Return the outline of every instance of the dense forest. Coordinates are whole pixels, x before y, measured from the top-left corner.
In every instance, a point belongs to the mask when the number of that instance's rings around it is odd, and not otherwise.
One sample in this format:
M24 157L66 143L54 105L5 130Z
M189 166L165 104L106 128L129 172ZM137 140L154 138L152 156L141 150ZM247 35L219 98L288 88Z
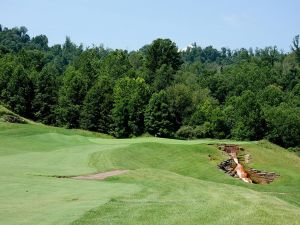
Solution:
M228 138L242 140L255 140L266 139L285 147L300 147L300 49L299 36L291 37L291 50L287 53L280 51L275 47L248 49L243 48L234 50L227 48L216 49L211 46L201 47L195 43L184 50L179 50L175 43L168 39L157 39L136 51L114 50L101 46L85 47L74 44L68 36L63 44L48 46L48 38L44 35L30 37L25 27L9 29L0 25L0 104L23 116L46 124L71 128L78 128L110 134L119 138L131 137L146 134L163 137L190 139L195 138Z

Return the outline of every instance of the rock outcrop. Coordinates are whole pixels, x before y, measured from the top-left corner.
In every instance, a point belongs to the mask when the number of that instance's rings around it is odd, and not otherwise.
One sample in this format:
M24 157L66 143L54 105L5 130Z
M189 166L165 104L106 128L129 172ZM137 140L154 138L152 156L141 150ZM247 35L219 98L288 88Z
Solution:
M241 151L245 152L245 150L237 145L229 145L223 144L218 146L219 149L227 153L230 157L230 158L226 160L221 162L217 167L224 171L228 174L233 177L239 178L245 182L250 183L263 184L267 184L271 182L275 179L279 177L279 175L273 172L268 172L255 169L251 168L246 168L244 167L246 166L242 164L247 164L249 163L251 159L251 155L248 153L241 153Z

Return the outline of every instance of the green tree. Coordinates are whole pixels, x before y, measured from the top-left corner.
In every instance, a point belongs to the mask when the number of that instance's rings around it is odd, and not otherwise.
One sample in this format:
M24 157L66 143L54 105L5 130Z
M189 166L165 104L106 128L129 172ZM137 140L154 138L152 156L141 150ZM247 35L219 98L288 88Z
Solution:
M193 114L189 123L192 126L198 126L198 127L194 132L197 137L201 137L201 138L205 137L216 138L224 138L229 132L227 126L225 125L225 121L224 114L221 108L216 100L212 98L207 98L205 101L199 104Z
M242 93L242 95L238 97L234 96L229 99L226 103L225 112L224 110L225 116L225 120L228 126L231 130L231 135L233 138L247 140L257 140L262 139L264 135L265 123L262 114L261 108L254 93L248 90Z
M170 104L167 93L163 90L158 93L154 93L151 98L147 107L145 114L145 121L146 131L153 135L161 137L171 137L173 136L175 131L176 131L176 120L175 115L170 105Z
M145 57L145 64L147 71L145 78L146 82L150 84L154 84L153 87L154 90L158 91L170 85L172 80L174 79L175 72L179 69L182 63L182 60L176 44L169 39L156 39L151 45L146 48Z
M107 74L107 75L115 80L127 76L132 77L133 72L131 64L130 64L127 51L119 50L115 50L110 52L109 53L103 60L101 66L101 70L102 74Z
M152 44L147 48L146 55L146 65L149 70L154 73L163 65L170 65L175 71L179 69L182 63L181 57L178 51L176 44L169 39L157 39L152 42Z
M53 64L49 64L43 68L36 78L35 87L35 97L33 101L33 107L35 112L34 114L36 119L41 122L47 124L55 124L56 118L55 112L55 108L58 102L58 71Z
M8 54L1 58L0 59L0 100L5 101L6 101L5 98L7 90L7 85L9 81L9 80L12 75L17 64L16 64L14 55L10 54Z
M299 64L300 66L300 52L299 39L299 35L296 35L293 40L292 43L292 44L291 48L294 53L296 57L297 61Z
M48 40L47 36L43 35L39 35L37 36L32 38L31 43L35 45L33 46L41 50L47 50L48 48Z
M145 110L149 97L149 87L142 78L132 78L126 77L118 80L114 88L113 94L114 102L114 106L112 111L113 127L112 132L114 136L119 137L128 137L134 135L134 136L142 134L144 131L144 114Z
M28 75L24 69L21 65L18 65L14 70L14 71L9 79L5 93L5 97L4 97L7 105L16 113L29 118L32 118L32 106L31 104L33 96L33 85Z
M107 77L103 77L98 80L95 84L88 92L83 103L82 112L81 110L80 126L81 128L93 131L97 131L103 133L109 133L110 126L111 122L111 111L113 104L112 87L112 83Z
M168 87L172 82L174 79L175 72L170 65L163 64L159 69L158 68L155 75L155 79L153 81L152 85L151 85L155 91L159 91L164 89Z
M295 96L299 96L300 98L300 81L299 79L296 85L295 85L292 91L292 92Z
M287 103L283 103L276 107L268 107L264 109L264 116L266 120L267 124L267 138L271 141L285 147L300 146L300 107L292 107L286 104Z
M0 46L5 46L6 49L10 52L18 52L28 46L30 42L30 38L28 34L27 33L27 28L22 26L23 27L15 27L11 29L9 29L5 27L0 33Z
M82 45L78 46L74 43L71 41L70 37L66 37L66 39L63 45L62 46L62 57L63 65L68 65L77 57L82 53Z
M70 66L65 73L64 76L63 84L59 92L59 101L58 106L56 110L57 116L57 121L59 125L65 126L68 128L79 128L80 114L84 99L88 89L88 83L84 76L79 72Z
M72 64L74 65L75 69L79 71L80 73L86 77L88 84L89 89L95 82L100 75L104 75L100 72L101 68L101 62L107 53L106 52L103 48L92 48L86 50L80 54L80 56L75 59Z
M170 107L172 107L172 111L174 112L176 120L176 121L175 125L174 123L175 129L177 129L186 121L188 121L191 115L193 110L194 110L192 96L193 98L193 90L190 89L187 85L181 84L176 84L174 85L169 87L166 91L167 95L168 95L169 103Z
M218 50L213 48L212 46L209 46L205 48L201 51L200 55L202 63L203 62L215 62L219 59L221 55L219 51Z
M275 85L269 85L258 94L258 99L261 105L277 106L282 102L284 101L285 94L282 90L281 87L279 87Z

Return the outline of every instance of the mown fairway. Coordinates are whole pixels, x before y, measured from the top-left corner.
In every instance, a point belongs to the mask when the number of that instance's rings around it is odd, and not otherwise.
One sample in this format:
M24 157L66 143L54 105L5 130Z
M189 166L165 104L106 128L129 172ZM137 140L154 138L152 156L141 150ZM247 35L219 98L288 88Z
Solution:
M21 125L0 122L0 224L6 225L15 224L136 224L187 224L254 224L300 224L300 157L267 142L237 142L253 156L251 166L258 169L280 173L280 178L268 185L252 185L244 183L225 174L216 167L219 162L227 158L213 143L230 143L230 141L207 140L185 141L151 138L142 138L118 140L82 131L74 131L31 124ZM97 180L77 180L66 178L58 178L54 176L64 176L88 174L115 169L130 169L128 173L101 181Z

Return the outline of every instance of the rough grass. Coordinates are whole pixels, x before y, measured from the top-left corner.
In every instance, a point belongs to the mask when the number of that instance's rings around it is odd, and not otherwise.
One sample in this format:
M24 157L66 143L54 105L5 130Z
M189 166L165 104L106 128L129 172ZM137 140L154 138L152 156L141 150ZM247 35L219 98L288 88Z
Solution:
M9 124L0 122L0 224L131 224L242 224L299 224L300 206L300 157L268 142L237 142L226 140L202 140L184 141L147 137L131 139L108 139L104 136L93 133L56 128L35 124ZM244 183L225 174L215 166L228 156L217 149L214 143L240 143L252 156L251 166L258 169L277 172L281 175L279 179L269 185L252 185ZM111 170L113 169L131 169L128 173L101 181L62 179L51 177L55 175L65 176L86 174Z
M8 118L8 117L12 117L17 121L20 123L33 123L33 122L18 115L14 113L5 107L0 104L0 122L6 122Z

